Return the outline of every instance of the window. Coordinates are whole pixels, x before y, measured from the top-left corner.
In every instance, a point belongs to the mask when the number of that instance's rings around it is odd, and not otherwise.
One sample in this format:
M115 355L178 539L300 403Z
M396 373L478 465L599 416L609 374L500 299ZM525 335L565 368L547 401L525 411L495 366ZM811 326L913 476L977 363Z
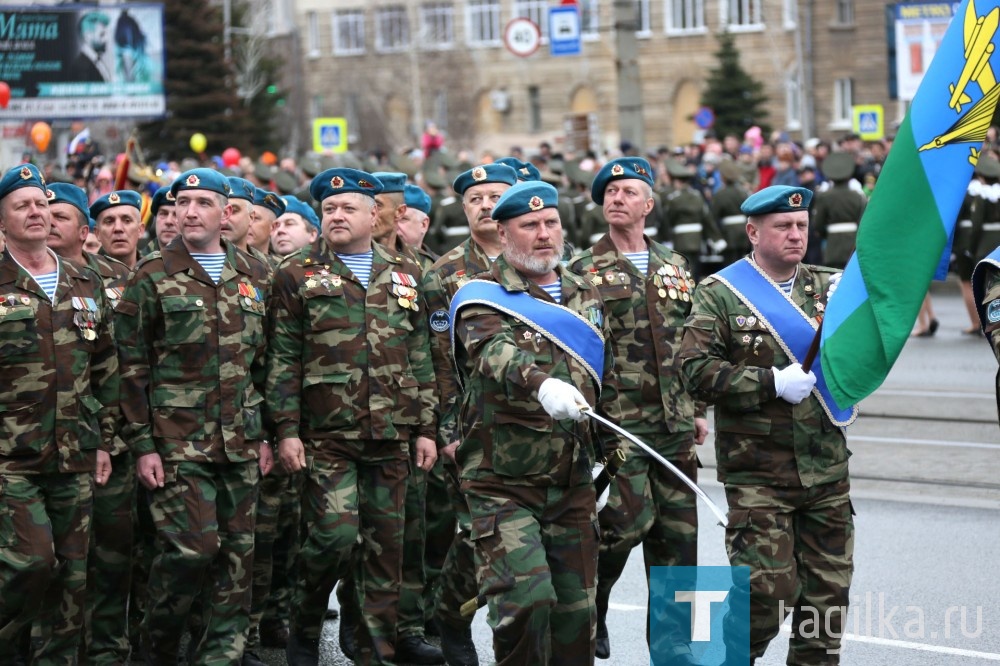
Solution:
M837 79L834 83L834 94L832 116L832 126L836 129L843 129L850 128L852 124L853 82L850 78Z
M515 0L514 7L513 17L516 18L522 17L530 20L538 26L542 39L546 40L548 36L548 4L547 0Z
M499 0L468 0L467 9L467 24L468 44L476 46L497 46L502 44L502 38L500 22L500 5Z
M315 58L320 55L318 15L314 10L307 12L307 42L306 47L307 53L307 57Z
M540 91L538 86L529 86L528 88L530 132L540 132L542 128L541 113Z
M426 3L420 6L420 32L418 40L424 49L444 49L451 48L454 42L453 7L450 3Z
M802 99L799 73L797 67L788 72L785 83L785 92L786 98L785 102L786 112L786 129L791 130L796 130L801 129L802 115L802 108L801 103Z
M763 28L763 16L761 4L761 0L724 0L719 4L722 11L722 24L728 26L728 30L758 30Z
M447 90L442 89L436 92L434 98L434 119L440 131L447 131L448 111L448 97Z
M784 0L783 7L783 27L787 30L791 30L796 29L798 22L798 0Z
M836 23L843 25L854 25L854 5L853 0L836 0Z
M704 0L666 0L666 32L670 34L701 33L705 31Z
M317 95L310 98L310 117L315 118L324 117L323 108L323 96Z
M595 40L599 38L599 0L579 0L578 5L580 10L581 30L581 37L585 40Z
M363 54L365 49L364 15L363 10L345 10L335 12L333 19L333 39L334 45L333 52L337 55L348 55Z
M375 29L376 33L375 50L382 52L391 52L405 50L409 45L409 26L406 6L388 6L379 8L375 12Z
M651 31L650 8L650 0L637 0L637 34L641 36L649 36Z
M348 143L353 144L358 142L360 138L360 114L359 110L360 106L358 94L354 93L346 95L344 117L347 122Z

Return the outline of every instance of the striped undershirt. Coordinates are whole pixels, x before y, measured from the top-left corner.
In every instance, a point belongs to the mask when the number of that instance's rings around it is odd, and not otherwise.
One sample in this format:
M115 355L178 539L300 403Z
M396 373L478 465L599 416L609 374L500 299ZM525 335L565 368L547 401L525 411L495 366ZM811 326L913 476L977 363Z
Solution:
M557 281L553 283L543 285L539 285L557 304L561 304L561 283Z
M199 263L216 284L220 281L222 272L226 257L226 253L214 253L210 254L200 253L191 253L191 256Z
M354 254L347 254L337 253L338 258L349 268L354 275L362 284L367 290L372 270L373 256L373 251L370 250L364 253Z
M795 279L795 274L789 280L782 282L776 282L779 288L786 294L791 294L792 289Z
M626 258L639 270L642 275L646 275L648 270L649 258L649 252L647 251L628 253L624 253Z
M58 282L59 271L57 270L56 271L44 274L34 275L33 277L36 282L48 297L50 301L55 302L55 295Z

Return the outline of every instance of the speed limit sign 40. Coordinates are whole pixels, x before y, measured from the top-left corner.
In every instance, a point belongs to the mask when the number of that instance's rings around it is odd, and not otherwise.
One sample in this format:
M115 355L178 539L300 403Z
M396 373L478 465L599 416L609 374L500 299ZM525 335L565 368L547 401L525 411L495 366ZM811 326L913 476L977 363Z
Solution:
M527 57L531 55L538 49L541 39L539 27L529 19L522 17L511 20L506 27L504 33L504 40L506 48L514 55L522 57Z

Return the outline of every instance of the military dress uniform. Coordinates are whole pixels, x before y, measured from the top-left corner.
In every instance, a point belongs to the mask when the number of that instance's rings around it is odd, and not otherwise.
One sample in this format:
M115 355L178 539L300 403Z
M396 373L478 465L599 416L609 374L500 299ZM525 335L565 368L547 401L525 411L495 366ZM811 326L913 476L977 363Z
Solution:
M714 194L710 203L710 209L726 243L726 248L723 253L724 260L723 265L727 266L749 253L750 247L746 231L746 217L740 210L741 205L748 195L745 189L739 183L727 183ZM737 167L725 167L730 172ZM727 162L723 166L733 163Z
M995 355L1000 363L1000 246L977 264L972 277L975 301L981 324L981 328L992 348ZM1000 369L996 376L996 393L998 409L998 418L1000 418Z
M615 360L618 401L609 406L609 418L651 445L690 478L696 481L698 462L695 446L695 405L680 381L678 356L684 321L690 310L694 285L684 257L645 237L650 259L646 275L640 273L607 235L571 263L570 268L596 287L605 303L611 336L609 343ZM610 591L620 577L632 549L642 542L647 578L650 566L697 566L697 518L696 497L678 477L641 451L628 450L625 462L615 478L607 506L598 514L601 528L597 597L599 619L606 616ZM686 635L686 620L670 615L667 636L672 645L658 648L657 655L671 656L690 651L681 637Z
M243 653L249 622L254 521L259 477L259 446L265 435L262 420L265 339L264 318L268 289L266 269L260 262L223 240L226 257L219 282L215 283L180 238L136 264L116 313L116 332L122 369L124 426L121 433L136 458L156 452L163 462L164 487L150 491L150 511L156 527L159 550L153 562L148 585L148 607L142 629L143 647L151 664L176 663L178 647L193 602L204 594L203 636L194 637L198 662L236 663Z
M837 182L830 190L816 194L814 208L814 222L819 236L824 242L823 261L825 265L840 268L844 268L854 251L858 225L867 203L864 195L851 189L846 182Z
M318 641L330 593L336 581L346 574L356 542L361 538L364 551L355 561L356 604L364 613L357 637L358 661L379 663L393 661L403 545L403 506L409 462L409 442L419 435L434 439L436 427L434 384L423 301L416 288L419 269L413 262L374 243L372 270L367 289L322 239L285 259L275 274L270 317L271 337L268 354L268 400L278 440L300 437L305 445L307 462L303 501L304 540L297 561L298 576L292 598L292 640Z
M696 282L702 277L700 260L703 240L719 240L721 237L716 227L708 206L701 194L683 180L682 185L669 194L664 206L663 223L659 238L670 240L675 251L681 253L688 261L691 272Z

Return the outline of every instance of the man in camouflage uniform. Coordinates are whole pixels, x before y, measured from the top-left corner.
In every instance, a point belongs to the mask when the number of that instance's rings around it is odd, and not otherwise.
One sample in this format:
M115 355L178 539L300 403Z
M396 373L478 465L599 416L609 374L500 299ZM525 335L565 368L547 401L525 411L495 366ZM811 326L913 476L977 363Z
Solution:
M174 209L174 200L168 185L159 188L153 196L150 208L150 216L152 229L154 236L146 245L142 252L144 256L149 253L165 247L178 235L179 229Z
M130 647L127 629L127 608L130 589L135 492L135 475L134 464L124 442L116 435L108 446L112 467L107 483L95 489L90 546L88 561L85 623L81 657L83 663L99 665L124 663L128 658ZM89 229L90 212L85 192L77 186L66 183L52 183L48 190L52 226L47 242L48 247L60 256L92 269L101 277L106 297L112 310L118 305L129 268L109 257L85 253L82 248ZM138 193L128 191L120 193L121 198L141 204ZM95 206L107 205L107 195L95 201Z
M999 362L1000 360L1000 246L985 257L974 269L972 279L974 297L981 324L981 329L986 336ZM1000 417L1000 371L998 371L996 381L996 390L998 410L998 417Z
M0 399L3 414L0 442L0 663L76 664L84 621L85 592L94 484L105 485L110 475L110 450L118 417L118 367L111 324L111 310L99 277L91 269L60 259L45 246L52 226L45 182L35 165L25 164L11 168L0 180L0 229L6 237L6 248L0 258L0 376L4 378Z
M452 300L455 357L466 388L461 408L462 441L455 454L471 516L480 594L487 599L497 665L529 664L594 664L595 596L598 532L592 469L597 455L594 434L582 409L588 405L603 407L615 398L612 377L600 393L601 377L613 367L603 305L595 287L560 266L562 239L555 188L543 182L524 182L507 189L492 211L504 251L487 274L461 288ZM551 332L569 333L568 324L576 334L596 341L585 355ZM542 310L539 317L524 319L510 312L514 305Z
M101 243L103 253L123 263L130 269L134 267L139 258L138 243L143 231L141 216L142 197L129 189L108 193L93 203L91 210L91 216L95 221L94 231ZM129 196L128 192L136 196Z
M253 212L247 238L247 243L263 256L271 256L270 237L276 219L284 213L285 209L284 201L275 193L259 188L255 188Z
M684 381L693 397L715 405L715 439L719 480L724 484L729 508L726 544L732 566L750 566L750 620L727 616L724 623L726 645L735 653L749 645L751 659L761 657L789 611L793 613L788 663L806 666L837 664L850 583L852 575L853 523L849 494L848 451L843 429L834 422L829 400L823 399L814 374L806 371L785 349L805 348L829 297L834 270L800 264L807 247L809 189L774 185L750 196L741 209L749 218L747 230L753 250L751 256L698 284L680 352ZM763 304L782 303L775 316L765 317ZM803 336L793 325L807 330Z
M694 286L684 257L649 239L643 232L647 215L652 211L652 169L644 158L621 158L605 163L593 182L592 199L602 206L610 232L570 264L570 269L587 279L600 293L606 305L616 370L618 402L609 408L611 418L650 445L693 480L697 478L697 455L694 446L703 442L708 430L703 413L696 417L694 404L681 383L677 356ZM611 589L623 572L632 548L641 542L648 579L649 566L697 566L697 511L695 494L669 470L639 450L629 450L624 464L616 477L608 505L599 515L601 534L597 594L598 622L596 656L605 660L611 655L606 620ZM685 635L687 620L671 614L664 632L677 642L659 655L671 658L663 664L691 664L690 647L680 637Z
M434 603L434 615L445 655L451 666L477 666L479 661L471 634L472 617L462 617L460 606L477 593L468 506L459 488L458 470L455 463L455 452L461 440L458 424L458 414L461 393L456 380L451 350L451 325L449 311L453 295L473 277L488 270L501 249L496 223L491 217L493 208L504 192L517 182L517 173L505 164L487 164L462 172L452 186L460 197L471 236L435 262L424 278L423 289L427 303L433 356L440 404L440 419L437 444L440 448L440 460L434 469L445 479L454 524L448 535L449 548L442 568Z
M293 473L304 470L303 508L306 537L299 552L287 657L291 665L318 664L319 640L330 591L354 562L355 604L364 611L356 633L357 660L362 663L388 663L394 661L403 545L403 507L412 441L416 451L415 464L426 471L436 459L434 376L415 262L371 242L376 215L374 198L382 184L369 173L338 167L318 174L310 189L322 206L322 240L286 258L276 272L270 309L267 407L272 411L282 464ZM351 559L359 537L364 552Z
M265 266L221 238L221 228L230 211L228 182L217 171L196 168L179 176L172 186L182 239L141 261L131 275L115 316L123 383L123 437L136 457L138 479L151 493L151 512L157 531L159 550L153 563L148 586L148 607L142 629L143 650L148 664L176 664L179 643L195 599L205 595L201 603L203 635L192 637L197 663L235 663L241 658L248 630L255 507L259 472L269 472L272 452L264 439L261 411L265 346L264 321L267 274Z

